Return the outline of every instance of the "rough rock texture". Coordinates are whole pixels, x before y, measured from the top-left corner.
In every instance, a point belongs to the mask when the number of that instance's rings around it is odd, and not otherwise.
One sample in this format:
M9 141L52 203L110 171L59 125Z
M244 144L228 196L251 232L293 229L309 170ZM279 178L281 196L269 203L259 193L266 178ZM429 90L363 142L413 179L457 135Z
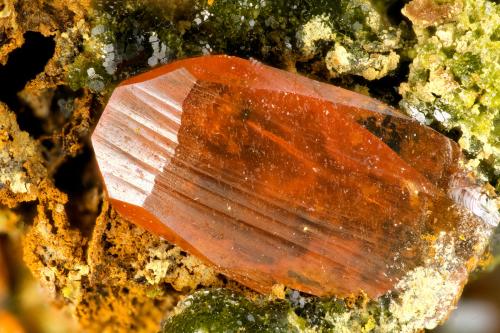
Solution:
M109 332L122 331L153 332L165 314L177 301L179 292L186 292L201 286L221 285L216 274L211 270L203 266L198 260L141 229L121 219L105 205L101 216L97 219L91 240L84 237L78 230L70 228L65 208L67 201L66 195L48 186L43 189L45 194L39 197L38 213L34 225L28 232L25 242L25 261L46 290L51 294L52 298L70 307L82 326L92 331Z
M402 10L413 23L413 27L418 39L408 81L399 87L403 98L401 105L409 114L423 122L438 121L446 130L459 129L461 136L458 142L470 155L470 166L477 169L484 179L488 179L499 191L500 165L500 87L498 83L500 78L500 6L496 3L485 0L442 1L424 0L413 0Z
M106 203L103 212L97 221L88 250L88 283L80 298L76 302L76 313L82 325L94 331L112 332L119 331L154 332L164 316L178 301L181 292L188 292L200 286L220 285L217 275L211 270L202 265L197 259L184 253L179 249L135 226L119 218L114 212L109 210ZM71 297L79 291L68 285L67 296Z
M4 180L0 181L0 232L27 234L24 243L25 260L34 274L59 304L66 304L87 331L130 332L157 332L161 318L195 287L229 285L234 291L238 288L181 251L119 218L102 200L102 190L92 164L87 141L91 127L96 121L114 84L127 77L178 57L214 52L257 58L275 66L314 75L379 97L395 104L399 100L393 88L404 80L398 75L403 60L408 59L412 37L401 24L386 15L387 6L393 6L395 1L240 1L218 0L200 1L140 0L119 1L3 0L0 6L0 63L13 66L11 54L29 44L28 31L54 41L54 51L47 64L18 91L13 91L10 100L20 91L19 105L10 112L0 106L0 173ZM262 319L287 317L296 328L297 313L306 320L312 331L338 330L369 332L386 323L391 310L400 317L397 326L404 322L408 330L435 325L436 318L427 318L426 296L435 295L428 290L407 294L397 302L367 306L366 301L330 300L321 303L290 291L291 313L289 305L274 307L265 304L242 302L262 314ZM493 71L499 34L489 28L494 22L497 5L490 1L465 1L471 20L461 11L456 20L438 20L439 24L427 29L427 37L419 34L420 51L432 52L434 43L448 61L463 63L461 53L447 54L440 38L447 39L447 29L457 32L463 45ZM493 118L492 100L479 98L472 106L478 104L479 126L470 128L479 141L494 146L497 119ZM469 70L469 61L456 72L474 89L464 88L465 96L477 96L473 82L479 83L480 94L495 91L494 76L477 79L475 66ZM416 56L408 84L409 90L402 89L405 99L420 106L413 94L428 83L426 73L421 77L415 69L429 67L427 61L421 66ZM446 274L419 271L403 285L412 288L419 285L419 277L427 277L447 291ZM493 185L496 179L488 161L499 157L497 150L487 156L481 147L478 154ZM28 284L21 287L23 299L45 299ZM44 327L42 323L61 321L52 317L27 327L34 332L58 332ZM19 307L29 315L20 317L23 324L28 323L41 308ZM444 10L445 4L419 21L414 18L416 28ZM234 295L226 307L239 312L240 296ZM207 299L196 297L199 311L207 311ZM465 139L474 137L467 132L468 122L459 122ZM18 129L12 112L16 113L21 129L28 132L32 137ZM471 139L470 147L469 151L476 154L475 141ZM21 72L25 66L21 63L15 70ZM201 326L194 320L189 327ZM3 173L6 164L11 172ZM276 294L286 294L281 288ZM447 123L437 116L438 122Z
M350 84L349 73L370 80L379 79L390 74L397 68L400 57L397 52L405 46L409 38L405 26L391 23L383 6L376 6L367 0L345 1L320 0L316 1L263 1L259 0L237 1L228 0L206 1L175 1L161 2L148 0L128 1L117 3L101 0L96 2L96 10L91 31L84 41L84 51L70 68L70 82L73 88L85 86L97 92L109 89L109 83L121 80L141 69L168 62L179 57L213 53L224 53L256 58L293 71L300 67L310 74L337 78L339 82L348 79L343 84Z
M348 4L344 10L348 13L357 13L359 17L350 17L352 26L348 26L347 32L351 27L353 35L339 33L340 28L335 26L335 20L331 15L325 14L313 17L300 28L298 36L303 59L311 59L322 53L321 44L332 44L331 48L327 50L324 56L324 62L332 78L347 74L359 75L368 80L379 79L388 75L398 67L400 57L396 50L402 47L401 30L388 24L383 16L365 3L355 1Z
M17 203L35 200L39 192L38 187L42 179L46 177L46 171L39 147L35 141L31 138L27 132L20 131L15 115L7 108L5 104L0 103L0 204L6 205L13 208Z
M6 64L10 52L19 47L24 43L24 33L28 31L36 31L46 36L54 37L57 41L57 46L60 57L53 58L42 75L44 84L50 83L54 84L64 78L64 67L77 50L75 43L80 38L82 38L81 33L77 33L78 39L73 39L77 31L87 24L85 22L85 17L91 1L87 0L66 2L62 1L51 1L49 2L41 0L28 1L16 0L3 0L0 14L0 39L2 42L0 48L0 63Z

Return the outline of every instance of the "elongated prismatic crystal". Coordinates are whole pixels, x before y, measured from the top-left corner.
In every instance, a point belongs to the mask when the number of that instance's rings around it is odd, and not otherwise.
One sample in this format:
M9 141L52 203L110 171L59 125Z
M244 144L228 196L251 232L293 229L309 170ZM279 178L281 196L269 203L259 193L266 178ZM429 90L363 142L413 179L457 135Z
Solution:
M460 232L498 224L498 213L493 204L469 180L460 166L461 154L459 147L451 140L380 102L365 96L251 61L225 56L208 56L177 61L123 82L114 92L92 136L96 157L111 203L121 215L176 244L203 260L231 278L259 292L268 292L275 283L315 295L347 295L363 291L371 297L377 297L391 290L409 271L426 264L429 256L428 243L432 236L448 233L462 243L456 252L465 262L475 254Z

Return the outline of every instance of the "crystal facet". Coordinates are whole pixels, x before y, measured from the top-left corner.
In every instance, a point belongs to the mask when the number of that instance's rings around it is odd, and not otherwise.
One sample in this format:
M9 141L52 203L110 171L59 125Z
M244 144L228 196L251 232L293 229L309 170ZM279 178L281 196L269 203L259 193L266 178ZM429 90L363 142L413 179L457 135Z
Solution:
M481 200L460 168L461 152L454 142L380 102L365 96L251 61L225 56L210 56L174 62L123 82L114 92L92 136L92 143L110 200L120 214L203 259L231 278L260 292L267 292L277 283L315 295L348 295L362 290L372 297L377 297L392 289L406 273L425 262L424 236L456 230L465 219L478 224L496 224L498 219L495 211L477 204ZM476 216L459 205L476 207Z

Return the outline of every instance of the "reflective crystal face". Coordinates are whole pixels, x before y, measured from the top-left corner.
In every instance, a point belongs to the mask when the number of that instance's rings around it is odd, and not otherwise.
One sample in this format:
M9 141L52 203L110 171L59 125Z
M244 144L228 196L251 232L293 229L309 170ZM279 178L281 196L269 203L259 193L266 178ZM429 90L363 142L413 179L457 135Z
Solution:
M228 276L257 291L267 292L277 283L315 295L348 295L362 290L373 298L393 289L403 276L416 267L427 264L429 237L445 232L453 234L467 226L472 228L497 223L497 213L464 176L459 164L461 156L458 146L447 138L371 98L246 60L224 56L211 56L178 61L126 81L115 90L92 136L93 145L110 200L120 214L198 256ZM475 254L465 242L456 252L465 261ZM475 209L475 215L461 206Z

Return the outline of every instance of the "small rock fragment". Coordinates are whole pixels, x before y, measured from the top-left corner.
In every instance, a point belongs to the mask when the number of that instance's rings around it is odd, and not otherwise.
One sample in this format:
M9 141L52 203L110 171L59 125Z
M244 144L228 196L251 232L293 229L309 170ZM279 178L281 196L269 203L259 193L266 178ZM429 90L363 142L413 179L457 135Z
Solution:
M46 170L43 164L38 145L27 133L20 130L15 118L14 114L9 111L5 105L0 103L0 203L9 206L14 206L19 202L35 200L37 196L38 186L40 182L46 175Z

